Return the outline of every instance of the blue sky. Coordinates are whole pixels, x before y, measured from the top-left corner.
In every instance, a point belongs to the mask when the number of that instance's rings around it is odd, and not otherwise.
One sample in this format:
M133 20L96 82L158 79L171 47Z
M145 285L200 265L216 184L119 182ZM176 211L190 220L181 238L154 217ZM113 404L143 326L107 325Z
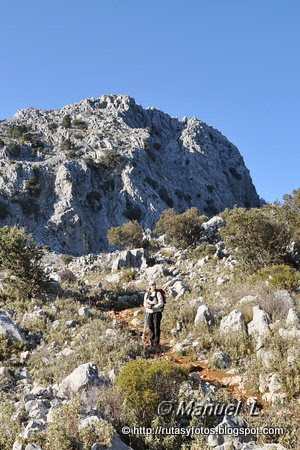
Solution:
M25 0L2 0L0 10L1 19L0 38L0 119L11 117L20 108L33 107L47 109L58 108L86 97L97 97L105 93L118 93L129 94L145 107L156 106L174 116L196 116L218 129L238 147L249 169L259 194L268 201L272 201L300 186L299 172L300 156L298 135L300 114L300 60L299 55L300 33L300 2L296 0L87 0Z

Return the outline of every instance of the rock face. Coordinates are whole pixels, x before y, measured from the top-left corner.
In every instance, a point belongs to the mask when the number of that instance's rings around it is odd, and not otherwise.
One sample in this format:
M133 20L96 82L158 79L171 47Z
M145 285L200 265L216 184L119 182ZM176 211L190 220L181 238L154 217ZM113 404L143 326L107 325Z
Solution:
M131 98L124 95L105 95L97 99L87 99L58 110L20 110L9 120L0 122L0 226L18 224L27 228L39 243L47 244L55 251L77 255L99 252L107 247L106 235L109 228L135 219L140 221L145 228L152 228L163 210L171 206L181 211L195 205L207 216L212 216L226 207L239 206L258 206L259 199L249 173L237 148L219 132L196 118L182 121L154 108L144 109Z

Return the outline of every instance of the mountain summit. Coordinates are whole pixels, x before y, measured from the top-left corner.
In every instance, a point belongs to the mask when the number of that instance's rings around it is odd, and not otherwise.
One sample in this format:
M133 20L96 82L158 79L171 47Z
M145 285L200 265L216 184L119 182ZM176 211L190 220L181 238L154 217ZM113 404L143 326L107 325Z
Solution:
M54 251L76 255L99 252L107 247L106 233L111 226L117 226L130 220L138 220L146 228L154 225L163 210L172 207L180 211L195 206L204 214L211 216L227 207L239 206L248 207L259 206L259 199L249 173L237 148L218 131L196 118L178 120L155 108L144 109L129 96L121 95L104 95L97 99L86 99L58 110L25 109L18 111L11 119L0 122L0 225L24 225L38 242L49 245Z

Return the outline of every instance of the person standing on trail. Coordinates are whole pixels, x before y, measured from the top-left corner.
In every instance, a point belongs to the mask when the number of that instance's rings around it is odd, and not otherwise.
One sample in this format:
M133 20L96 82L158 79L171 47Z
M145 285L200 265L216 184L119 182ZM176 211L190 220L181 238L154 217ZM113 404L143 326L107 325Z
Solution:
M157 289L155 282L152 282L149 287L145 294L144 299L144 305L146 312L146 318L150 331L150 338L151 344L150 351L153 351L155 347L159 350L161 349L160 344L160 326L162 317L162 313L164 308L164 299L160 289Z

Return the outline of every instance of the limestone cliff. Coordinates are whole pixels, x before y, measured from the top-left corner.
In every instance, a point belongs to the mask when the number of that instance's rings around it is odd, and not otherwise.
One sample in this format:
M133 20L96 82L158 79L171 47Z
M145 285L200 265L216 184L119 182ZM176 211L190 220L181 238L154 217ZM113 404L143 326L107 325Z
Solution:
M124 95L105 95L97 99L88 99L66 106L60 110L20 110L11 119L0 122L0 226L16 224L24 226L33 234L38 242L49 245L52 250L77 255L99 252L107 247L106 235L109 228L133 219L139 220L145 228L152 227L163 210L172 207L180 211L196 205L205 215L212 216L226 207L239 206L259 206L259 199L249 173L237 148L218 131L196 118L178 120L155 108L144 109L131 98Z

